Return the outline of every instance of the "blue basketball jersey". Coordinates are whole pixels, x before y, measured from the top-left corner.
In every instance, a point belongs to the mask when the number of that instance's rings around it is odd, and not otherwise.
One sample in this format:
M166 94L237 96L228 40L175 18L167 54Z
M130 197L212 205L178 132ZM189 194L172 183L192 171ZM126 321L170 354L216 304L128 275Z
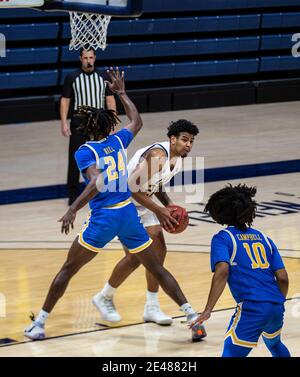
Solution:
M230 267L230 271L228 280L228 284L232 294L237 303L247 300L260 302L264 301L278 303L283 303L285 299L280 290L276 281L274 273L276 270L284 268L283 262L276 246L271 239L267 237L261 232L252 228L248 228L245 232L231 226L214 235L211 245L211 266L213 273L215 270L215 265L219 262L227 262Z
M110 206L127 200L131 195L127 182L128 178L127 168L126 149L132 140L133 136L132 132L125 128L113 135L111 135L104 139L99 141L90 141L81 146L75 153L75 157L77 165L83 176L85 183L88 185L89 181L85 173L89 166L96 165L103 175L104 181L104 186L101 190L89 203L91 210Z

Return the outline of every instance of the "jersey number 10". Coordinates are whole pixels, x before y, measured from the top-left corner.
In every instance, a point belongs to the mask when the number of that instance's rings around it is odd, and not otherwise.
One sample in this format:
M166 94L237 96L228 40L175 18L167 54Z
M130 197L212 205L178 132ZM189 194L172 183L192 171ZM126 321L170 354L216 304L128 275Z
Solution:
M258 242L250 245L247 243L243 243L243 245L246 250L247 254L249 257L252 263L251 265L252 269L258 269L256 268L266 269L270 266L267 259L266 252L264 245Z

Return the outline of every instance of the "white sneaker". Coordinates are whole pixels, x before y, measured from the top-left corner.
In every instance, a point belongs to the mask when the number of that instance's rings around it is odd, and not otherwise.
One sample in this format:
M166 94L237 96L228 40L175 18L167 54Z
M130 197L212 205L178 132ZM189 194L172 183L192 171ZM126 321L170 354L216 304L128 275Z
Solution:
M108 299L101 294L98 294L93 297L92 302L96 307L99 311L102 317L105 321L112 322L118 322L122 319L120 315L117 311L115 307L112 299Z
M152 322L156 323L160 325L171 325L173 321L171 317L167 316L164 312L161 311L159 304L145 304L143 318L145 322Z
M28 338L34 340L40 340L45 338L45 332L44 325L41 324L35 321L33 321L24 331L24 335Z

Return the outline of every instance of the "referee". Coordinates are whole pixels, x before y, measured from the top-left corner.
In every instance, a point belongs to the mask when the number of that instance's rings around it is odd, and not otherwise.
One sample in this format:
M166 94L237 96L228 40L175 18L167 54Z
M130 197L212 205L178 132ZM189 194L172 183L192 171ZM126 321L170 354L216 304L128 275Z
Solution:
M79 171L75 161L74 154L79 147L86 142L85 137L76 129L79 125L74 116L80 106L85 105L100 109L101 108L116 110L116 102L113 94L106 85L101 75L95 68L96 55L94 49L82 49L80 53L81 68L69 74L65 79L63 89L60 105L61 129L62 135L66 137L70 137L69 148L68 171L67 184L68 188L69 204L70 206L79 194ZM72 103L71 114L71 121L69 126L67 119L71 103Z

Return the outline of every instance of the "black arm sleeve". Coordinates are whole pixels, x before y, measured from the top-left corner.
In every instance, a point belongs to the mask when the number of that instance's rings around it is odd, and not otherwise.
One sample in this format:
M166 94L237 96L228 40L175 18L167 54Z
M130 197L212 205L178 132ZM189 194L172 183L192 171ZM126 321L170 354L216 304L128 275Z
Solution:
M109 88L109 87L106 83L105 91L105 95L106 97L109 96L113 96L114 94Z
M109 88L108 84L106 82L105 85L105 96L114 96L114 94ZM104 81L105 83L105 81L109 81L110 79L107 73L105 71L102 76L101 73L99 73L102 77Z
M62 93L62 97L68 98L72 98L73 96L73 89L72 85L73 83L73 79L74 79L72 74L70 74L66 76L63 87Z

